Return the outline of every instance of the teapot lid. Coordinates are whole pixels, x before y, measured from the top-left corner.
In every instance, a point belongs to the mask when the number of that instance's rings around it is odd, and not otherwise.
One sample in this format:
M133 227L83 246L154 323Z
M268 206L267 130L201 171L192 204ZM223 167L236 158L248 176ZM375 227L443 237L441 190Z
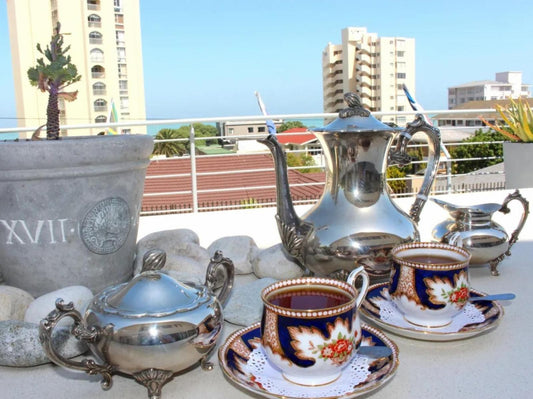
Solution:
M151 250L146 253L143 259L143 267L141 273L134 277L130 282L116 286L104 291L100 297L101 305L106 312L130 317L153 316L161 317L171 314L193 310L210 299L206 287L189 286L160 271L166 260L166 252L159 250Z
M394 132L400 130L399 128L394 128L378 120L371 115L370 111L364 108L359 96L357 94L349 92L349 93L344 94L344 101L347 103L348 107L339 112L339 117L329 124L322 128L312 129L316 132L351 132L374 131L389 131Z

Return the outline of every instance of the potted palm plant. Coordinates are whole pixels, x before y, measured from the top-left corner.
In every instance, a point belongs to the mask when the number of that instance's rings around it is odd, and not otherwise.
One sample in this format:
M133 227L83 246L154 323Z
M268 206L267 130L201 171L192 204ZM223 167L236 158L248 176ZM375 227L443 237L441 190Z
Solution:
M506 188L516 188L533 187L533 175L527 171L525 167L533 155L533 112L527 100L522 98L515 100L511 99L509 105L505 107L497 105L496 108L504 123L498 123L497 121L493 124L481 117L482 121L487 125L504 136L506 140L503 145L505 176L505 180Z
M69 46L65 47L59 24L45 50L38 45L37 49L43 56L28 72L29 82L48 95L46 132L48 140L17 140L0 142L0 258L0 272L6 284L24 289L35 296L69 285L84 285L95 291L131 278L136 244L139 213L146 171L153 146L153 137L145 135L125 135L60 137L58 99L63 98L71 101L76 99L76 92L65 92L67 87L82 79L68 54Z

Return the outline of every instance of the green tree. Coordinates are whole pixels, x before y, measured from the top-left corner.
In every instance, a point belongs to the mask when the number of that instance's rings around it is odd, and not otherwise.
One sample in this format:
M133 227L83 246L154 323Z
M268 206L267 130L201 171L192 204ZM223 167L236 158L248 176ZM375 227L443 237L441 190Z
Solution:
M76 66L72 64L70 55L66 55L70 48L70 45L63 49L63 35L60 34L60 23L58 22L49 44L43 52L40 44L37 44L36 49L45 57L37 59L37 65L28 69L27 74L30 82L33 86L37 86L41 92L48 92L47 119L47 139L59 139L60 128L59 117L59 108L58 104L59 98L69 101L75 100L78 92L65 92L64 89L82 78L78 75Z
M407 185L405 179L401 180L397 180L387 181L387 183L394 193L398 193L405 192ZM399 167L394 165L387 168L386 175L387 178L403 178L406 176L406 172Z
M179 154L181 155L185 150L185 146L183 142L177 142L174 141L170 142L163 142L155 143L153 153L155 155L164 155L167 157L171 157ZM161 129L155 137L155 140L167 140L174 139L178 138L176 133L177 129Z
M279 132L283 132L296 127L302 128L306 128L306 126L300 121L288 121L283 123L276 129L278 133Z
M312 156L308 154L300 153L296 153L288 152L287 155L287 165L291 167L316 166L316 164ZM307 168L298 170L302 173L308 173L319 172L322 170L319 168Z
M492 165L502 162L503 150L503 145L500 143L489 143L496 141L502 141L502 136L497 132L493 130L484 131L478 128L473 136L461 141L465 143L490 142L485 144L460 145L449 149L451 157L457 159L491 157L499 157L499 159L490 159L466 161L452 162L452 172L456 174L468 173Z
M168 157L177 155L179 156L190 153L190 140L182 141L159 143L155 143L153 154L158 154L165 155ZM155 139L189 139L190 135L190 125L184 125L177 129L161 129L155 137ZM194 123L195 137L213 137L217 135L217 131L216 127L199 123ZM196 140L196 146L202 146L209 145L216 143L216 139L210 139L208 140Z

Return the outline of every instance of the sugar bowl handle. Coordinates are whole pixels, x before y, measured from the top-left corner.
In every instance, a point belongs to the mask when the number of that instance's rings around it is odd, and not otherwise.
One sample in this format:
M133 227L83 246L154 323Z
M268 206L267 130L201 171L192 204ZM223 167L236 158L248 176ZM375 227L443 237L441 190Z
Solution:
M347 283L357 288L355 284L358 277L361 277L362 283L358 290L358 295L356 299L356 308L360 308L359 307L364 299L368 290L369 284L369 278L363 266L359 266L359 267L353 270L349 275L347 279Z
M78 339L88 343L96 343L101 339L105 339L112 334L113 325L109 324L103 328L95 327L86 327L79 312L75 310L72 302L65 304L61 298L56 299L56 309L49 313L47 317L40 322L39 331L39 338L45 352L49 359L58 365L68 368L87 372L89 375L101 374L102 378L101 385L104 390L111 388L112 384L112 374L114 371L114 367L107 363L100 365L93 360L88 358L83 359L79 362L67 359L60 355L55 349L53 345L52 334L54 329L62 318L69 317L74 320L74 324L71 330L72 334Z
M524 210L519 223L517 227L510 236L508 248L505 254L510 257L510 249L513 244L518 240L518 236L520 233L527 219L529 212L529 203L520 193L518 189L516 191L508 195L505 199L499 211L505 214L509 213L511 211L508 207L509 202L514 200L518 200L522 205Z
M221 291L217 294L217 298L222 305L224 305L228 298L233 286L234 278L234 263L228 258L223 257L222 251L216 251L209 264L207 269L205 285L209 290L213 292L222 286ZM219 271L221 267L224 272L224 279L222 283L220 282Z

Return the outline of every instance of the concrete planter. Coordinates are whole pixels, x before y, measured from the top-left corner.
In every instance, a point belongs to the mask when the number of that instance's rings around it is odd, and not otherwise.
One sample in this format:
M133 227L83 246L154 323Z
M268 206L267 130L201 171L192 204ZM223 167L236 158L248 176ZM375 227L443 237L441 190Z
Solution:
M530 170L529 163L533 157L533 143L515 142L505 142L503 145L505 180L505 186L507 189L528 188L533 187L533 174Z
M140 208L144 186L145 175L153 145L153 137L144 135L97 136L62 139L58 141L20 142L0 142L0 271L6 284L21 288L36 296L70 285L85 285L95 293L108 286L129 280L132 275Z

